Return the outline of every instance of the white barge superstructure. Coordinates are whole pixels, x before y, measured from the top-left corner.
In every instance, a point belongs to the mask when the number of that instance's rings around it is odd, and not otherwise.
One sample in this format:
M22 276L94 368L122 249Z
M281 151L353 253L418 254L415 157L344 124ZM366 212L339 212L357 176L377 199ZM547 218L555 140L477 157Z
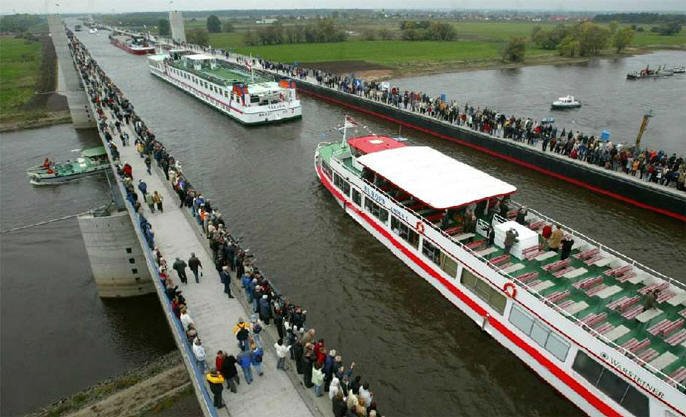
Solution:
M317 176L347 213L486 332L513 353L552 386L589 415L649 417L686 416L686 286L634 261L567 227L561 227L573 240L570 256L562 260L558 252L547 250L541 235L550 233L554 220L532 210L526 212L509 198L516 191L515 187L459 162L429 147L409 146L388 137L370 135L317 146L314 161ZM512 229L518 232L518 239L507 254L503 246L506 232ZM656 297L647 306L645 297L650 292Z
M303 117L300 101L296 94L295 81L288 79L282 79L277 82L257 76L243 67L207 54L199 54L181 50L173 50L168 53L153 55L148 58L149 68L152 74L164 80L244 124L253 125L286 121Z

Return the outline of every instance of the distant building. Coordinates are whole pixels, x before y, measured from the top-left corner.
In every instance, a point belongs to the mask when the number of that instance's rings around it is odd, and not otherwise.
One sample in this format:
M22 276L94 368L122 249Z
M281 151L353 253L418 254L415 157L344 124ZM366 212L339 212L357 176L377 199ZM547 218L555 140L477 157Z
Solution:
M171 31L171 36L172 40L177 42L184 43L186 42L185 30L183 17L181 11L169 11L169 19Z
M278 20L279 19L271 18L262 18L261 20L257 20L256 23L257 24L273 24L277 22Z

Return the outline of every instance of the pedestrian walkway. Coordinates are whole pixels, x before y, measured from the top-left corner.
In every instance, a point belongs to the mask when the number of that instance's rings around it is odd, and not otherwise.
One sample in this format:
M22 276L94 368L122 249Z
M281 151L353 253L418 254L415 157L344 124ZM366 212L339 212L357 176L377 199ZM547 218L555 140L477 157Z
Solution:
M140 179L146 182L148 192L158 191L162 195L164 212L151 213L146 205L142 204L141 210L152 226L157 246L171 265L176 257L187 260L193 251L205 267L199 284L195 282L192 273L188 271L188 284L181 284L175 271L171 270L170 274L186 299L189 311L204 345L208 361L213 365L215 354L219 350L236 355L239 351L232 329L240 316L246 319L250 316L236 299L228 299L225 295L212 259L184 213L179 207L179 201L158 171L147 174L144 159L139 156L133 145L125 146L118 145L121 163L128 162L133 168L134 185ZM276 356L271 346L265 346L264 367L264 376L255 375L254 382L249 385L242 379L236 395L225 389L223 393L226 408L219 410L220 415L253 417L258 416L299 417L314 416L284 371L276 371ZM135 139L136 133L127 125L123 125L121 129ZM108 120L114 116L106 109Z

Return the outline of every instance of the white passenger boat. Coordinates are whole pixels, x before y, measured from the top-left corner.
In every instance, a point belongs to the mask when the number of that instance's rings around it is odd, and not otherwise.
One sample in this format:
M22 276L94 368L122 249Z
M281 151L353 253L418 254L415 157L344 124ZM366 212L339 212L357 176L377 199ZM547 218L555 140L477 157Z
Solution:
M518 212L521 206L508 200L517 188L426 146L408 146L389 137L370 135L346 140L344 131L344 141L320 144L315 151L314 167L320 180L349 215L478 325L584 412L596 416L674 417L686 415L686 286L655 271L567 227L561 228L573 238L569 257L562 259L559 253L543 249L539 236L548 233L555 221L533 210ZM518 238L508 253L503 249L508 230L517 230ZM643 298L655 290L654 307L646 309Z
M576 108L581 107L581 103L572 96L568 95L569 96L560 97L550 105L552 109L565 109Z
M149 66L151 73L199 99L205 103L247 125L253 125L293 120L303 116L300 101L296 94L295 81L288 79L282 79L277 82L272 78L256 75L252 71L227 61L217 59L211 55L193 53L189 51L173 50L168 53L149 56Z

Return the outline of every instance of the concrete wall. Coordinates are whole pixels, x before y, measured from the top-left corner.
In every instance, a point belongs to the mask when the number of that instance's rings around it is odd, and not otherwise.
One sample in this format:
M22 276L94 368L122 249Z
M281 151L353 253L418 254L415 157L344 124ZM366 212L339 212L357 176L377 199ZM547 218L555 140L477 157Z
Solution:
M136 296L155 292L145 258L127 212L122 211L106 216L95 216L91 214L84 215L77 217L93 274L100 297L104 298Z
M180 42L186 42L185 30L183 17L181 11L169 11L169 18L171 30L171 37L173 41Z
M96 124L95 120L90 112L88 104L88 98L80 82L80 78L76 72L68 45L68 41L65 33L64 26L59 16L51 15L48 19L50 34L54 45L62 81L59 93L66 96L73 124L76 129L84 129L95 128Z

